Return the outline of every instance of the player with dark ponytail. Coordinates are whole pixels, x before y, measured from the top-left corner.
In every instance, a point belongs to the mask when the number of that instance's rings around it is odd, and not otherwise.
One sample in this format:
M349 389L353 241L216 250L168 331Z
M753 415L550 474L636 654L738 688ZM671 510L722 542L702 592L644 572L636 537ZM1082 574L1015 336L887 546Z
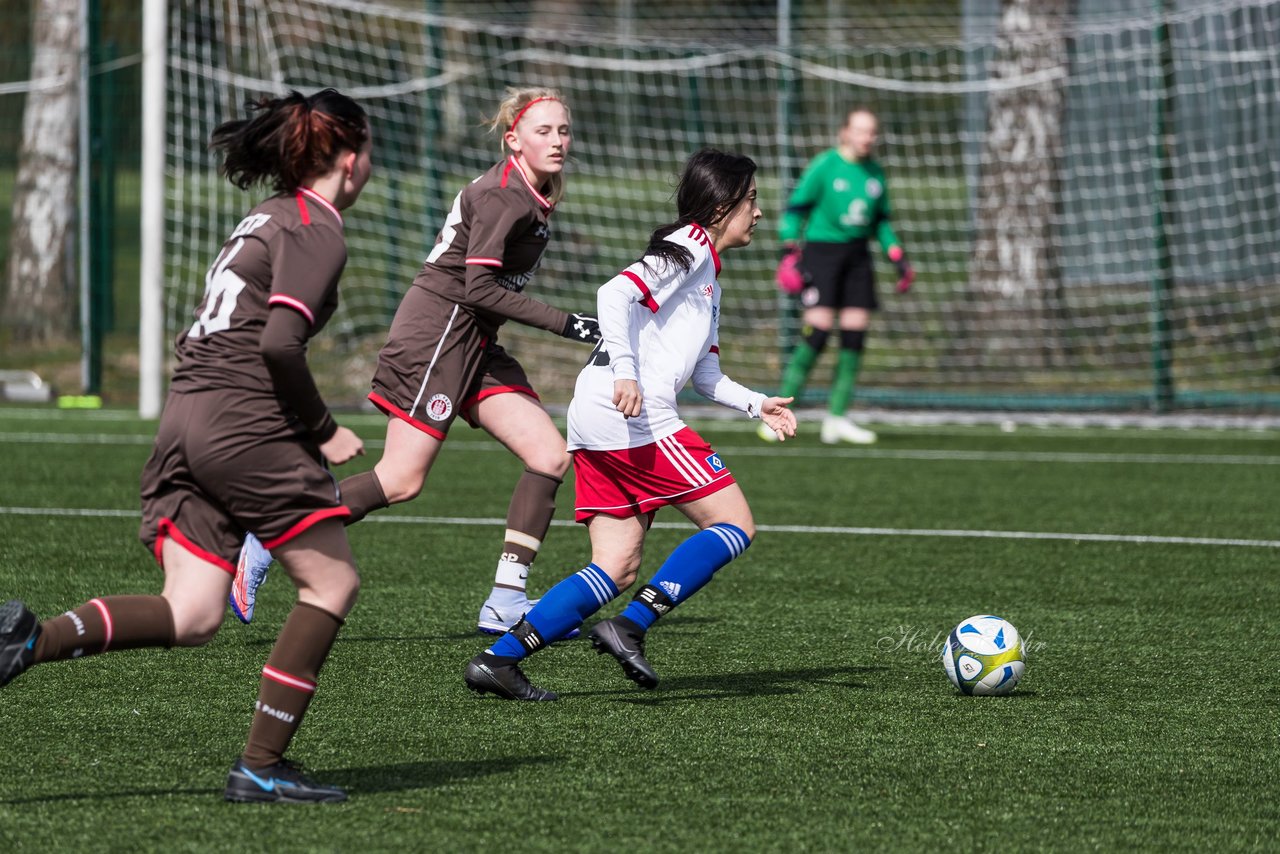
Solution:
M720 253L749 244L761 213L756 203L755 164L747 156L704 149L688 159L677 192L678 219L655 230L643 257L600 288L597 301L602 340L578 378L567 421L576 482L576 519L589 527L592 562L548 591L519 624L467 664L463 679L472 690L514 700L555 700L557 695L530 684L518 665L522 659L572 630L637 580L645 537L660 506L673 506L701 529L676 548L620 615L597 623L588 634L597 651L614 656L626 676L648 690L657 686L658 676L644 655L645 636L654 622L710 582L714 574L745 551L756 534L750 507L721 456L678 416L677 395L689 380L702 396L758 419L781 440L794 435L796 422L787 398L770 397L743 387L723 374L719 364Z
M161 595L102 596L42 623L17 599L0 606L0 686L35 664L131 648L205 645L221 624L242 540L251 531L271 546L298 590L298 598L265 664L247 745L230 772L224 796L231 801L328 802L346 800L343 790L314 782L283 757L314 693L319 671L357 595L359 580L342 521L348 515L325 464L342 464L364 451L360 438L336 423L318 392L306 361L307 341L324 327L338 305L338 283L347 258L341 211L355 203L371 174L371 137L364 110L350 98L328 88L308 97L295 92L250 103L251 117L225 123L212 132L211 147L223 155L222 173L239 188L268 183L275 193L241 220L216 254L193 325L176 342L176 363L154 449L142 473L142 541L164 569Z

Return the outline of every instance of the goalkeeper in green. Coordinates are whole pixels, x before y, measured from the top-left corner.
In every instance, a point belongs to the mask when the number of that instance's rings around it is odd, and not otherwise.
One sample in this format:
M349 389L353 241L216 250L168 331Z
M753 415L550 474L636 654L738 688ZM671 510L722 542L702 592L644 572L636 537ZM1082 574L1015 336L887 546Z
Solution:
M909 290L915 274L890 223L890 205L884 171L873 156L878 134L878 119L872 111L862 108L851 111L839 133L837 146L816 156L807 167L788 202L781 224L782 258L777 271L777 283L784 292L799 295L804 310L801 337L784 372L780 397L798 396L835 326L839 331L839 358L820 437L824 443L874 444L877 434L854 424L846 415L860 367L871 313L878 307L870 242L873 237L898 269L897 292ZM777 441L773 430L759 430L761 439Z

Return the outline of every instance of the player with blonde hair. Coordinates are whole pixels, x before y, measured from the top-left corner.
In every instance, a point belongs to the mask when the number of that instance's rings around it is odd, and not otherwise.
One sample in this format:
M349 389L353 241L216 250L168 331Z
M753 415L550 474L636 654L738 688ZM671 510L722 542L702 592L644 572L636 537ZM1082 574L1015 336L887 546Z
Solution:
M520 459L525 467L510 500L503 546L492 589L479 614L476 628L491 635L505 632L528 611L527 576L552 520L557 491L570 464L565 440L541 404L521 364L498 344L499 330L508 319L590 344L599 337L595 318L566 312L525 295L551 237L550 217L564 190L564 169L571 142L570 111L561 94L550 88L510 89L490 122L508 156L459 191L424 265L402 300L379 358L368 399L389 417L383 454L373 470L344 479L340 485L343 504L351 510L350 524L372 511L417 497L457 415L490 434ZM232 606L246 623L271 556L248 542L232 596Z

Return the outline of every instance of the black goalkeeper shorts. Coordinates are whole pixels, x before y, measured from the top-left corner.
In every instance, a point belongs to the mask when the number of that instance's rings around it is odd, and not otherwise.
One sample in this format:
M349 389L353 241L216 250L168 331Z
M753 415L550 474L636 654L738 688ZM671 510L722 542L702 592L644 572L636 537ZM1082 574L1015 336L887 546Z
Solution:
M851 307L873 310L878 308L873 261L869 249L868 240L864 238L843 243L806 243L803 249L801 269L805 278L805 287L800 294L803 307L823 307L836 309Z

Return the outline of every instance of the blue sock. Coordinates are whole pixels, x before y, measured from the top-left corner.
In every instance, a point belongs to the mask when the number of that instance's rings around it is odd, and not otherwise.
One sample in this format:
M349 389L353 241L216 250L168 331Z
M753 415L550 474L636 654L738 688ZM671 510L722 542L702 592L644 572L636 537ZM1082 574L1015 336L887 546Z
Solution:
M546 643L560 638L618 595L619 591L612 579L598 566L590 564L583 569L558 583L542 596L535 607L525 616L525 621L534 632L521 631L521 638L514 632L508 632L490 647L488 652L495 655L522 659Z
M744 531L729 523L718 523L700 531L687 539L672 552L650 581L642 588L620 615L646 630L661 616L707 584L715 572L743 553L751 542Z

